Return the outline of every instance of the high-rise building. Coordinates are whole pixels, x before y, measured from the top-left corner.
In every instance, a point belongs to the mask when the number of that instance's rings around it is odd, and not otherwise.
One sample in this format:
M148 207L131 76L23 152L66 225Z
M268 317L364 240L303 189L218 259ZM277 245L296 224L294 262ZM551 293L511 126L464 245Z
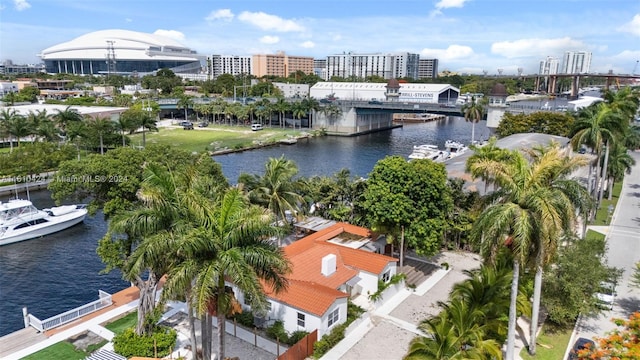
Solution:
M553 57L548 57L544 60L540 61L539 75L551 75L558 74L560 63L558 59Z
M300 71L306 74L313 74L314 61L313 57L293 56L287 55L283 52L279 52L275 54L263 54L253 55L252 60L252 75L253 75L259 78L265 76L272 76L287 77L291 74Z
M418 79L426 79L430 78L433 79L437 78L438 74L438 59L419 59L418 72Z
M224 55L212 55L209 60L209 73L212 79L215 79L223 74L229 74L235 76L243 74L252 74L252 56Z
M314 63L313 68L314 74L322 79L326 79L327 60L326 59L314 59Z
M562 68L562 73L569 74L582 74L589 73L590 69L592 53L591 52L581 51L576 52L572 51L568 51L564 53Z
M365 79L371 76L379 76L385 79L400 78L405 78L418 79L419 55L411 53L363 54L350 53L331 55L327 57L326 75L325 80L328 80L335 76L343 78L355 77L359 79Z

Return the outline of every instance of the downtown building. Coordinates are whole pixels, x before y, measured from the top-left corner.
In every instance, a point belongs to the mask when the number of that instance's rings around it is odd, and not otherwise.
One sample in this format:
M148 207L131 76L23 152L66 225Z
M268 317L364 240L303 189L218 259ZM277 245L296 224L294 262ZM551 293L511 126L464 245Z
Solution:
M591 52L581 51L576 52L572 51L566 51L563 57L563 61L561 71L561 73L566 74L585 74L590 72L590 69L592 54Z
M433 79L437 78L438 74L438 59L419 59L418 68L418 79Z
M294 73L300 71L306 74L314 74L314 61L313 57L299 56L294 56L288 55L283 52L278 52L275 54L258 54L252 56L252 70L251 75L259 78L264 76L287 77Z
M248 55L247 56L231 55L212 55L208 60L208 73L211 79L216 79L223 74L229 74L235 76L246 74L252 74L252 56Z
M378 76L385 79L402 78L418 79L419 59L419 54L402 52L394 53L358 54L349 52L337 55L331 55L327 57L325 80L329 80L334 77L345 78L352 78L365 79L371 76Z
M560 66L560 62L559 59L552 57L548 56L545 60L540 61L539 73L537 74L542 75L554 75L559 73Z

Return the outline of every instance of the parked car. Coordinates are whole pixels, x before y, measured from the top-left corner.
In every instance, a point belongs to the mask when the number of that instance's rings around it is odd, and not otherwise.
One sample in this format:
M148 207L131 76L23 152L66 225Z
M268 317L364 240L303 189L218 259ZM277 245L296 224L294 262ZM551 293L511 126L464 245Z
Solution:
M263 130L263 126L260 124L252 124L251 126L251 130L254 131Z
M380 105L384 104L382 102L378 100L373 99L367 103L375 105Z
M185 121L181 122L181 126L182 125L184 130L193 130L194 128L193 123L192 123L188 121Z
M595 345L596 346L594 341L586 338L578 338L574 344L572 348L569 353L568 360L573 360L578 359L578 351L589 348L595 348Z
M208 126L208 122L200 122L198 125L198 127L203 128Z
M616 284L612 282L601 282L598 291L595 295L597 300L597 304L600 308L612 311L616 293L615 290Z

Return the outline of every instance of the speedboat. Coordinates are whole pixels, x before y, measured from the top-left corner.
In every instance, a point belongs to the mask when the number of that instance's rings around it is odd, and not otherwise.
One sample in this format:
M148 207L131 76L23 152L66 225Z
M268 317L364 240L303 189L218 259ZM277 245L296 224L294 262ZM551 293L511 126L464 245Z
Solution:
M462 154L468 150L467 146L459 142L452 140L447 140L445 143L445 149L449 154L449 158L452 158L458 156Z
M14 199L7 202L0 202L0 245L4 245L26 240L37 238L57 232L66 229L83 221L88 213L85 205L68 205L60 206L39 210L33 205L31 201L22 199Z
M425 144L423 145L415 145L412 153L407 157L410 159L428 159L436 162L440 162L446 160L450 154L446 151L441 150L435 145Z

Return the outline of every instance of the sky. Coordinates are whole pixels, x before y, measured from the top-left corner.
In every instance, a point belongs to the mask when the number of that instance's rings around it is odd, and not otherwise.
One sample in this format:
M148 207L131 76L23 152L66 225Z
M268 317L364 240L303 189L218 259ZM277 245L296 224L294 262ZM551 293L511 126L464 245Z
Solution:
M537 74L540 61L548 56L561 58L565 51L592 51L591 72L605 73L611 70L620 74L640 73L640 0L325 0L321 1L303 0L232 0L0 0L0 60L12 60L15 64L40 63L38 53L49 47L97 30L120 29L159 34L171 38L203 55L212 54L235 55L270 54L282 51L289 55L319 58L344 53L381 53L402 52L419 53L421 58L438 58L440 71L447 70L464 74L499 74L517 74L520 68L524 74Z

